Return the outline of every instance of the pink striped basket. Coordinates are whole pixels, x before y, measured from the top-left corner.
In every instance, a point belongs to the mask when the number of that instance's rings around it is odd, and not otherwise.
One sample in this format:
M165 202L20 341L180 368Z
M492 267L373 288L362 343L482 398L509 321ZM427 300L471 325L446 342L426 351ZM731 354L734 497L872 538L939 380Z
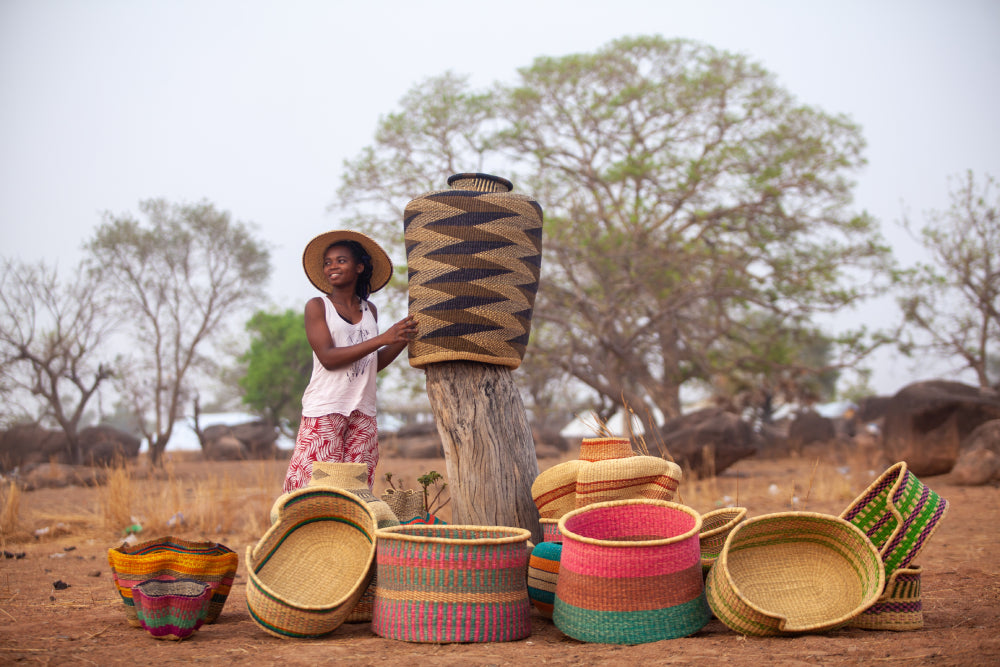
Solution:
M412 524L378 530L377 583L372 624L373 631L382 637L414 642L496 642L522 639L530 634L530 608L526 578L530 532L520 528L459 525L426 525Z
M632 499L593 504L564 515L559 525L563 540L553 614L553 622L563 633L578 640L603 643L636 644L687 636L705 627L711 616L706 601L701 568L699 533L702 523L700 515L689 507L663 500Z

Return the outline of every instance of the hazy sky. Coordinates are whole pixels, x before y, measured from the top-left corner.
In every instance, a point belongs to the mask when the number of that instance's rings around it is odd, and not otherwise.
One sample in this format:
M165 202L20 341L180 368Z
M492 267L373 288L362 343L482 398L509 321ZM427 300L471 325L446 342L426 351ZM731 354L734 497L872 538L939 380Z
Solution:
M948 178L967 169L1000 176L1000 1L836 1L509 1L500 3L280 1L102 1L0 0L0 239L1 255L55 261L65 278L104 211L138 213L138 200L160 196L176 202L210 201L239 220L255 223L273 252L274 273L269 292L275 304L299 309L315 292L301 270L301 251L308 238L341 224L326 208L334 200L343 162L371 142L379 116L397 110L398 99L417 82L450 69L471 76L474 86L510 79L537 56L589 52L622 35L654 34L698 40L761 61L796 98L831 113L845 113L861 125L868 144L868 166L858 177L855 205L880 219L901 260L914 257L915 245L894 224L907 209L918 220L924 211L947 207ZM885 394L926 375L926 362L915 372L910 362L882 354L876 367L875 389ZM851 317L879 324L893 308L890 302L869 306Z

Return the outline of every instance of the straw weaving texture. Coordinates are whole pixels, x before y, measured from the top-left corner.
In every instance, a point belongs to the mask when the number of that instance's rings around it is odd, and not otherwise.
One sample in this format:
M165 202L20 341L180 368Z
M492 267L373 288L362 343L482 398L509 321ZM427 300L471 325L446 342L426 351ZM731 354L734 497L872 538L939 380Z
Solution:
M896 569L907 567L919 554L947 512L948 502L927 487L908 470L905 462L899 462L890 467L876 480L841 514L842 518L859 527L867 535L880 551L887 575L891 575Z
M528 342L533 306L538 286L542 244L542 209L532 198L509 192L513 186L504 179L482 174L458 174L449 179L450 190L429 192L410 201L404 209L404 230L409 272L410 312L418 321L419 333L409 346L409 361L414 368L442 361L475 361L518 368Z
M596 503L630 499L646 499L671 501L674 497L682 476L680 467L674 463L658 457L648 456L631 456L629 457L594 461L581 465L578 472L575 493L576 509Z
M701 518L694 510L675 503L636 499L595 504L569 513L559 521L563 540L552 620L562 632L575 639L591 642L635 644L687 636L699 630L711 619L705 599L698 540Z
M529 597L541 615L547 618L552 618L562 548L562 544L557 542L543 542L535 547L531 554L529 561L527 585Z
M543 542L561 542L562 538L558 528L558 519L550 518L543 518L539 520L543 535Z
M746 519L748 509L737 507L715 509L702 515L702 527L699 537L702 567L705 574L718 557L730 532L740 523Z
M821 631L841 626L874 604L881 593L885 578L881 560L875 547L859 529L838 517L806 512L786 512L760 516L744 521L731 532L719 557L709 572L706 584L709 604L717 617L730 628L742 634L759 636Z
M161 580L147 580L133 587L133 594L138 619L141 626L158 639L180 640L189 636L199 629L205 621L212 594L211 586L203 582L188 580L165 581Z
M424 502L422 493L410 489L404 490L398 490L388 489L382 495L382 500L386 502L396 517L399 524L404 524L425 514L424 509Z
M530 607L526 582L528 531L517 528L474 526L440 526L406 525L378 531L378 582L372 626L374 632L383 637L414 642L481 642L518 640L530 635Z
M247 549L247 605L252 620L267 633L281 637L316 637L333 631L351 614L369 584L374 571L375 541L375 519L367 504L349 492L325 487L305 487L289 493L279 509L279 517L255 546Z
M581 440L579 460L590 462L630 457L635 455L628 438L614 437L602 437L600 438L585 438Z
M109 549L108 558L115 586L125 606L126 618L130 625L139 626L131 588L143 581L151 579L173 580L178 579L190 579L210 584L212 594L205 622L213 623L221 613L231 588L238 566L238 554L220 543L189 541L166 536L131 546L124 545Z
M921 594L921 580L922 568L917 566L895 570L885 587L885 591L875 604L850 622L850 626L872 630L910 631L922 629L924 625Z
M532 485L531 493L541 518L552 518L557 519L576 508L576 489L577 477L580 467L587 464L578 460L571 460L556 465L540 473L536 478Z

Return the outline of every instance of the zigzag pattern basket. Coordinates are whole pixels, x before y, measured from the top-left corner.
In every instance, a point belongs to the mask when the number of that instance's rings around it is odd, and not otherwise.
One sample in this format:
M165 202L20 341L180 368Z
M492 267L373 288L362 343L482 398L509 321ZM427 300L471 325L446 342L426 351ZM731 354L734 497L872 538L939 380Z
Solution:
M320 486L300 488L286 495L278 509L278 518L256 545L247 548L246 563L248 574L246 590L247 606L251 619L267 633L278 637L305 638L322 636L336 629L354 610L371 581L374 572L376 520L367 503L347 491Z
M158 639L180 640L189 637L203 625L211 602L212 590L210 584L198 581L181 579L172 581L160 580L147 580L133 587L133 597L140 625L154 637Z
M452 525L406 525L379 530L377 587L372 626L373 631L382 637L413 642L493 642L518 640L530 635L530 604L526 583L529 531L520 528Z
M428 192L410 201L404 209L404 228L409 274L410 312L419 324L419 335L409 344L409 361L415 368L442 361L475 361L517 368L522 361L529 336L533 307L538 287L541 262L543 212L537 202L527 196L511 193L512 185L508 180L487 174L456 174L447 179L451 190Z
M891 576L885 587L885 591L874 605L852 620L849 625L863 629L874 630L909 631L922 629L924 625L921 594L921 580L922 568L919 566L897 569Z
M137 584L150 579L167 580L187 579L206 583L212 588L212 594L204 623L213 623L221 613L229 594L238 566L238 555L225 545L213 542L191 541L165 536L132 546L124 545L109 549L108 558L115 586L125 606L126 619L129 624L137 627L141 625L136 612L132 589Z
M554 624L568 636L587 642L636 644L686 636L698 631L710 621L701 571L698 535L701 525L700 515L689 507L665 501L634 499L595 504L572 512L560 519L563 540L553 613Z
M875 547L860 529L837 517L809 512L785 512L754 517L739 524L730 533L722 551L707 577L706 586L708 601L714 614L732 630L745 635L764 636L824 631L841 626L873 605L881 594L885 580L882 562Z
M889 468L866 489L840 516L861 529L878 548L883 561L887 577L898 569L907 567L920 553L946 514L948 507L948 502L926 486L908 470L906 462L898 462Z

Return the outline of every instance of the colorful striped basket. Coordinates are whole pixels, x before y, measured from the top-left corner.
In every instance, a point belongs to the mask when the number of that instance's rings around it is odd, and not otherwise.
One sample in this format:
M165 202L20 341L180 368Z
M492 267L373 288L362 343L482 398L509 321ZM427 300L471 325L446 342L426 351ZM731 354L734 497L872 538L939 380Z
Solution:
M702 515L702 527L699 536L703 574L707 576L708 571L717 559L730 532L740 523L746 519L748 509L739 507L727 507L710 511Z
M139 583L132 589L138 621L153 637L159 639L180 640L189 637L201 627L205 621L211 601L212 589L210 585L204 582L186 579L170 580L157 580L153 579Z
M587 463L577 460L571 460L556 465L540 473L532 484L531 493L541 518L557 519L576 508L576 486L579 469Z
M254 547L248 547L246 558L248 577L246 589L247 605L251 619L264 631L275 636L298 638L317 637L333 631L352 613L370 583L374 572L376 520L368 504L350 492L326 487L304 487L289 493L278 509L278 519Z
M706 581L708 601L715 615L731 629L745 635L764 636L824 631L843 625L873 605L881 593L886 578L878 551L861 530L838 517L810 512L786 512L759 516L744 521L733 529Z
M579 460L591 462L631 457L635 455L629 438L606 436L608 437L586 438L581 439Z
M887 577L900 568L906 568L917 557L944 517L949 503L927 487L908 470L906 462L898 462L889 468L866 489L840 516L862 530L877 547L882 558Z
M563 539L553 614L553 622L565 635L587 642L635 644L687 636L701 629L710 619L701 572L698 536L701 525L700 514L685 506L667 501L634 499L595 504L566 514L559 523Z
M541 518L539 520L542 531L543 539L544 542L561 542L562 538L558 528L559 519L553 518Z
M610 459L584 463L579 468L575 491L576 509L596 503L632 499L646 499L670 501L674 498L682 476L681 469L677 464L659 457L649 456L630 456L623 458Z
M413 642L496 642L522 639L530 634L530 604L526 583L528 531L520 528L458 525L441 526L406 525L380 530L378 534L378 582L372 626L373 631L382 637Z
M547 618L552 618L557 583L562 549L562 544L558 542L543 542L534 548L529 559L527 586L529 598L541 615Z
M167 536L130 546L126 545L109 549L108 558L115 586L124 604L127 623L133 626L141 626L135 607L132 589L135 585L150 579L168 580L188 579L206 583L211 587L212 594L204 623L213 623L220 615L227 599L238 567L238 554L224 545L213 542L189 541Z
M918 566L898 569L890 576L882 595L875 604L850 622L850 626L871 630L909 631L922 629L924 624L921 595L921 580L922 568Z

